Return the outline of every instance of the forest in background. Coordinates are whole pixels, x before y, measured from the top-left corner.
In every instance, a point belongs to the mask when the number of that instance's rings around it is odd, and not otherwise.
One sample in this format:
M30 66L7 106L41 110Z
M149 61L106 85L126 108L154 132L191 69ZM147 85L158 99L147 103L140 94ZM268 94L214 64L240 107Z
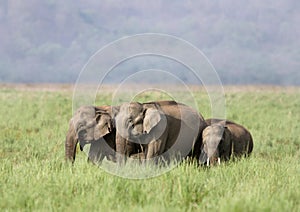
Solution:
M209 59L214 66L224 84L261 84L300 85L300 39L300 2L296 0L261 1L255 0L246 3L242 1L228 0L200 1L202 2L173 0L156 1L137 1L105 0L101 1L93 0L58 1L50 0L40 1L36 0L16 1L0 0L0 82L54 82L71 83L75 82L81 69L95 52L107 44L117 39L139 33L155 32L173 35L186 40L201 50ZM121 70L126 74L130 67ZM183 70L177 70L178 74Z

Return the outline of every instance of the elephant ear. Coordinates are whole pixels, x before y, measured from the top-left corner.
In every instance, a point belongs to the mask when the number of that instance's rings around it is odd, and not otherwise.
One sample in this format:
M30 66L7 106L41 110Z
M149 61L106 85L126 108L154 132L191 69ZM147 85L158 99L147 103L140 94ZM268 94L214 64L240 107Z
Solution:
M147 108L145 112L143 124L143 130L145 133L149 133L151 130L153 128L159 123L161 119L161 115L159 111L159 110L152 108Z
M221 144L220 148L220 152L222 152L223 157L227 160L231 159L230 158L231 153L232 155L232 146L233 148L232 142L232 138L231 133L227 126L224 126L224 130L222 138L223 138L222 144Z
M98 140L111 132L113 127L112 126L112 120L109 114L105 113L99 113L101 114L97 114L96 119L97 124L96 125L94 131L94 139L97 140Z
M111 107L109 112L111 113L112 118L115 118L120 111L120 106L113 106Z

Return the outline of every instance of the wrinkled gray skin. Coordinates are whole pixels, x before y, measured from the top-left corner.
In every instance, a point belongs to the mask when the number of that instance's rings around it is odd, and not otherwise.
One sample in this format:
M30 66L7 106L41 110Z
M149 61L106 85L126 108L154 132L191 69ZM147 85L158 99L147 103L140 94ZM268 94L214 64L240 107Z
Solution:
M161 101L157 102L151 102L142 104L137 102L125 103L121 106L119 112L115 118L116 126L116 151L118 155L117 161L124 162L129 155L133 153L130 148L130 144L134 143L140 146L144 153L144 158L148 159L156 157L156 159L170 160L170 156L184 156L188 155L195 156L196 154L191 151L196 142L201 142L201 138L198 138L206 124L202 116L196 111L188 106L171 101Z
M202 138L203 144L201 150L201 154L199 160L201 164L211 165L220 164L221 161L228 161L232 156L236 157L247 156L252 152L253 148L253 140L251 135L249 131L244 127L231 121L226 120L214 119L207 119L206 122L208 126L203 130L202 134Z
M67 160L74 162L75 158L76 151L76 147L79 140L80 146L81 151L86 143L91 143L90 150L88 157L92 162L101 161L106 156L108 160L114 160L115 146L115 129L113 121L111 117L112 109L118 110L118 107L102 106L98 107L90 106L82 106L76 111L69 124L69 129L66 137L65 148L65 156Z

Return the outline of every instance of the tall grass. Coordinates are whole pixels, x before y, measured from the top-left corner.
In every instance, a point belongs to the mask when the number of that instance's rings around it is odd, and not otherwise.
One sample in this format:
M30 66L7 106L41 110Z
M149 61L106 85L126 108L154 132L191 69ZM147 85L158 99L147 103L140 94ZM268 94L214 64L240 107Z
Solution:
M248 158L211 168L200 168L193 164L183 163L169 172L160 176L144 180L130 180L112 175L86 161L86 155L82 152L78 152L74 166L64 162L64 141L68 126L68 122L72 115L72 93L65 91L48 92L44 91L24 91L11 88L1 88L0 93L0 128L0 168L1 172L0 183L0 211L14 211L18 210L31 211L81 211L85 210L98 211L151 211L155 210L162 211L300 211L300 167L299 163L300 155L300 142L299 138L300 124L299 110L300 106L300 89L289 90L285 89L274 91L270 88L264 91L230 90L226 91L227 117L247 127L254 137L254 147L253 154ZM206 118L210 118L210 110L205 93L197 93L199 109ZM109 104L110 94L98 100L98 104ZM151 99L151 95L139 97L146 101Z

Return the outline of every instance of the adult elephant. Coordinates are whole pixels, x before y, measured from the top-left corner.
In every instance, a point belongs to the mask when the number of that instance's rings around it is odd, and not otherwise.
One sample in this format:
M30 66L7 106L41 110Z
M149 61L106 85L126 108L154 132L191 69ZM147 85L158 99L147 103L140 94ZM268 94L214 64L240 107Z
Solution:
M169 160L171 156L178 156L181 158L189 155L193 157L197 157L197 153L192 151L194 146L200 146L194 150L199 150L201 145L201 138L199 139L202 131L206 126L206 124L201 114L200 114L195 110L188 106L174 101L159 101L157 102L140 103L136 102L126 103L120 106L119 113L115 116L116 128L116 151L118 154L118 161L121 162L125 160L130 155L132 151L130 148L132 143L139 144L144 153L144 158L147 159L155 158L156 163L159 159L170 161Z
M201 154L199 160L200 164L212 165L216 163L220 164L221 160L224 161L228 161L232 157L249 156L253 149L253 140L251 135L249 131L243 126L231 121L218 119L207 119L206 122L208 126L203 130L202 137L203 144L201 150Z
M69 123L69 129L67 133L65 144L65 156L67 160L74 162L75 160L77 143L79 142L81 151L82 151L85 144L91 143L88 159L94 162L98 161L102 161L105 156L110 160L114 160L115 147L115 132L116 132L111 114L112 114L113 110L118 110L118 107L104 106L95 107L93 106L82 106L76 111L74 115L71 119Z

